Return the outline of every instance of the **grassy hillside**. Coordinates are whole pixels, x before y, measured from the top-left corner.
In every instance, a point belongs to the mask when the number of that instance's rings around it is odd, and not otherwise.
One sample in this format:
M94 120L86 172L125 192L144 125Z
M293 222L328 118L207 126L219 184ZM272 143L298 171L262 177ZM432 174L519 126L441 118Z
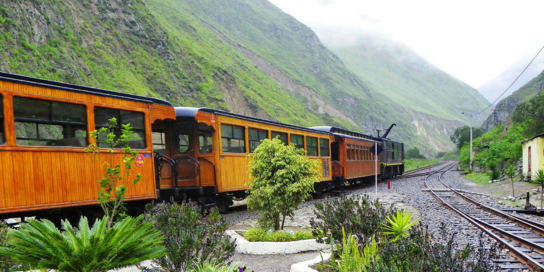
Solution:
M352 73L339 58L323 46L313 31L266 1L241 0L219 1L201 0L120 0L82 1L37 0L33 1L9 1L0 3L0 70L43 78L119 91L163 98L176 105L218 108L242 114L304 126L331 125L375 134L375 128L382 129L395 122L398 126L391 132L391 138L406 142L408 147L416 146L425 154L449 150L453 146L448 137L448 130L459 125L455 118L438 117L425 111L415 111L386 97L382 86Z

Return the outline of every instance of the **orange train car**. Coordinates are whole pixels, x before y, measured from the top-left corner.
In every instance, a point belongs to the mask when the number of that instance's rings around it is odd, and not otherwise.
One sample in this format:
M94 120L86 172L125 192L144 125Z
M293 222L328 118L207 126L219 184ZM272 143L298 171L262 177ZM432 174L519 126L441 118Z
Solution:
M201 202L216 203L221 211L226 211L232 203L233 199L245 197L249 179L248 154L254 151L263 139L269 139L278 137L287 144L293 143L298 147L303 148L310 159L320 161L321 182L316 183L316 188L327 187L332 179L332 168L330 146L333 138L330 133L280 123L211 109L203 108L176 107L176 121L163 122L162 127L156 126L154 132L157 145L154 147L162 155L159 159L161 195L168 193L168 197L178 197L182 194L192 198L199 197Z
M6 218L31 214L47 218L54 218L70 209L79 210L69 214L82 214L85 209L92 210L97 205L98 179L103 171L94 172L92 155L83 151L92 140L89 135L91 131L108 126L108 119L115 117L122 124L130 123L134 127L135 137L130 142L131 147L139 152L138 162L133 171L143 175L142 182L128 191L127 200L134 202L156 199L159 194L156 186L152 134L153 127L167 119L175 119L175 111L171 104L162 100L63 83L4 73L0 73L0 217ZM120 161L123 156L122 149L115 149L113 155L115 160ZM105 151L98 156L103 157L107 155ZM120 134L120 126L114 131Z

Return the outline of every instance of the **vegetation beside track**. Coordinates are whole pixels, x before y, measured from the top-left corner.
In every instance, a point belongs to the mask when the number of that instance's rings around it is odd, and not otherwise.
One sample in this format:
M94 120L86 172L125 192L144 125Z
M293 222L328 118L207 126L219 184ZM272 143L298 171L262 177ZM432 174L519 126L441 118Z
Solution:
M414 169L424 167L438 163L438 160L436 159L405 159L405 171L413 170Z
M491 178L490 176L484 173L470 173L472 174L468 174L464 177L473 181L474 181L475 184L480 185L487 185Z

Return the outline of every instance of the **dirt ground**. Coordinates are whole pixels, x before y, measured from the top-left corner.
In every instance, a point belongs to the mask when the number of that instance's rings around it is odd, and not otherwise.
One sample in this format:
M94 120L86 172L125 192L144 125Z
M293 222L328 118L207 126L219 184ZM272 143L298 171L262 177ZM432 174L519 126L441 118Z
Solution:
M509 179L489 184L479 185L470 180L465 178L465 185L469 187L469 191L485 194L500 200L499 201L504 204L516 208L523 208L525 205L525 198L528 191L530 194L530 202L538 208L540 207L541 195L540 190L540 186L536 184L522 181L514 181L514 193L517 198L521 198L514 201L506 199L504 199L512 195L512 185Z

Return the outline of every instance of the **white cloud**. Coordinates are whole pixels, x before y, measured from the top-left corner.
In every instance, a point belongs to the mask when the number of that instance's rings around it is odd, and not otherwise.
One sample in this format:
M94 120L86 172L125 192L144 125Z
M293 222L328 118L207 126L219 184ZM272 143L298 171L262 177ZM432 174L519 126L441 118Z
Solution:
M464 81L474 87L478 87L485 82L497 76L511 65L522 59L535 54L544 44L544 36L540 34L544 19L541 14L544 9L544 1L531 0L521 1L488 1L458 0L454 1L414 0L409 1L401 0L390 1L362 0L269 0L274 4L309 26L328 26L345 27L384 32L402 41L439 68Z

